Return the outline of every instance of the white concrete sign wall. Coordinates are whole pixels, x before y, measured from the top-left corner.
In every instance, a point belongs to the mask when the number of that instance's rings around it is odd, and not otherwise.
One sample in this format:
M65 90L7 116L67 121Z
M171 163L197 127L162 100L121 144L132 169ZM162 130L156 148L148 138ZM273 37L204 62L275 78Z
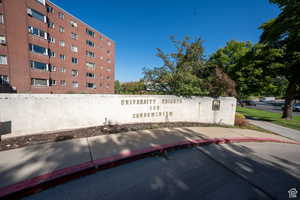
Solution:
M205 97L199 97L185 98L173 96L157 95L118 95L72 94L0 94L0 122L11 122L11 133L4 137L9 137L40 133L68 129L73 129L94 126L98 126L110 123L111 124L143 123L146 122L190 122L211 123L229 125L233 125L236 106L236 99L231 97L220 97L220 110L213 111L213 98Z

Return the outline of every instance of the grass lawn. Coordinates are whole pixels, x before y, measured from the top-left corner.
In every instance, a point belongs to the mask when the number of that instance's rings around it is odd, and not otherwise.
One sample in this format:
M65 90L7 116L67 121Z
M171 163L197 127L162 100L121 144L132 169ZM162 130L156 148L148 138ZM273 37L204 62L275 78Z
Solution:
M293 119L291 120L287 120L281 119L281 113L276 113L265 111L249 108L247 108L237 107L237 112L238 112L245 115L246 116L253 117L257 119L268 121L269 121L276 124L290 128L300 130L300 116L293 116Z

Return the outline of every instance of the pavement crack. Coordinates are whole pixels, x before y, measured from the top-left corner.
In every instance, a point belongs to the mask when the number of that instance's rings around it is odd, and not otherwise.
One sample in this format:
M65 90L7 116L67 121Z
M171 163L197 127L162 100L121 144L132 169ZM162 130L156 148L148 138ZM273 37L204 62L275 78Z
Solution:
M94 165L94 157L90 143L88 139L88 137L86 138L89 151L91 161Z

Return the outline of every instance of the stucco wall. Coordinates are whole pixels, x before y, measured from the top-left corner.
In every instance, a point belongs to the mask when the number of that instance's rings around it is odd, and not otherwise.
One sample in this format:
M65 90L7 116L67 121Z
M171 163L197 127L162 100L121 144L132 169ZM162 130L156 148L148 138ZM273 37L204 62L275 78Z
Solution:
M11 121L11 133L4 137L18 136L65 129L71 129L101 125L108 123L117 124L151 122L192 122L213 123L229 125L233 125L236 106L236 99L229 97L220 97L221 105L219 111L212 111L212 106L213 98L205 97L181 98L174 96L148 95L118 95L76 94L0 94L0 122L4 122Z

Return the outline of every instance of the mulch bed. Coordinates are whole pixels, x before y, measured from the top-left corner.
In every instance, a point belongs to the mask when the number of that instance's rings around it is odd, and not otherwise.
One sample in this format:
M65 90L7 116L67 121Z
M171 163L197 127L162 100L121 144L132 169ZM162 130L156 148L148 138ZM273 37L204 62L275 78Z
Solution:
M3 139L0 143L0 151L8 150L36 144L40 144L44 143L61 141L66 140L78 138L83 138L102 135L115 134L124 132L142 130L158 128L167 128L184 127L207 126L213 126L210 124L197 123L185 122L172 122L168 123L146 123L130 124L116 125L98 126L86 128L77 129L65 131L60 131L53 133L49 133L29 135L11 138Z

